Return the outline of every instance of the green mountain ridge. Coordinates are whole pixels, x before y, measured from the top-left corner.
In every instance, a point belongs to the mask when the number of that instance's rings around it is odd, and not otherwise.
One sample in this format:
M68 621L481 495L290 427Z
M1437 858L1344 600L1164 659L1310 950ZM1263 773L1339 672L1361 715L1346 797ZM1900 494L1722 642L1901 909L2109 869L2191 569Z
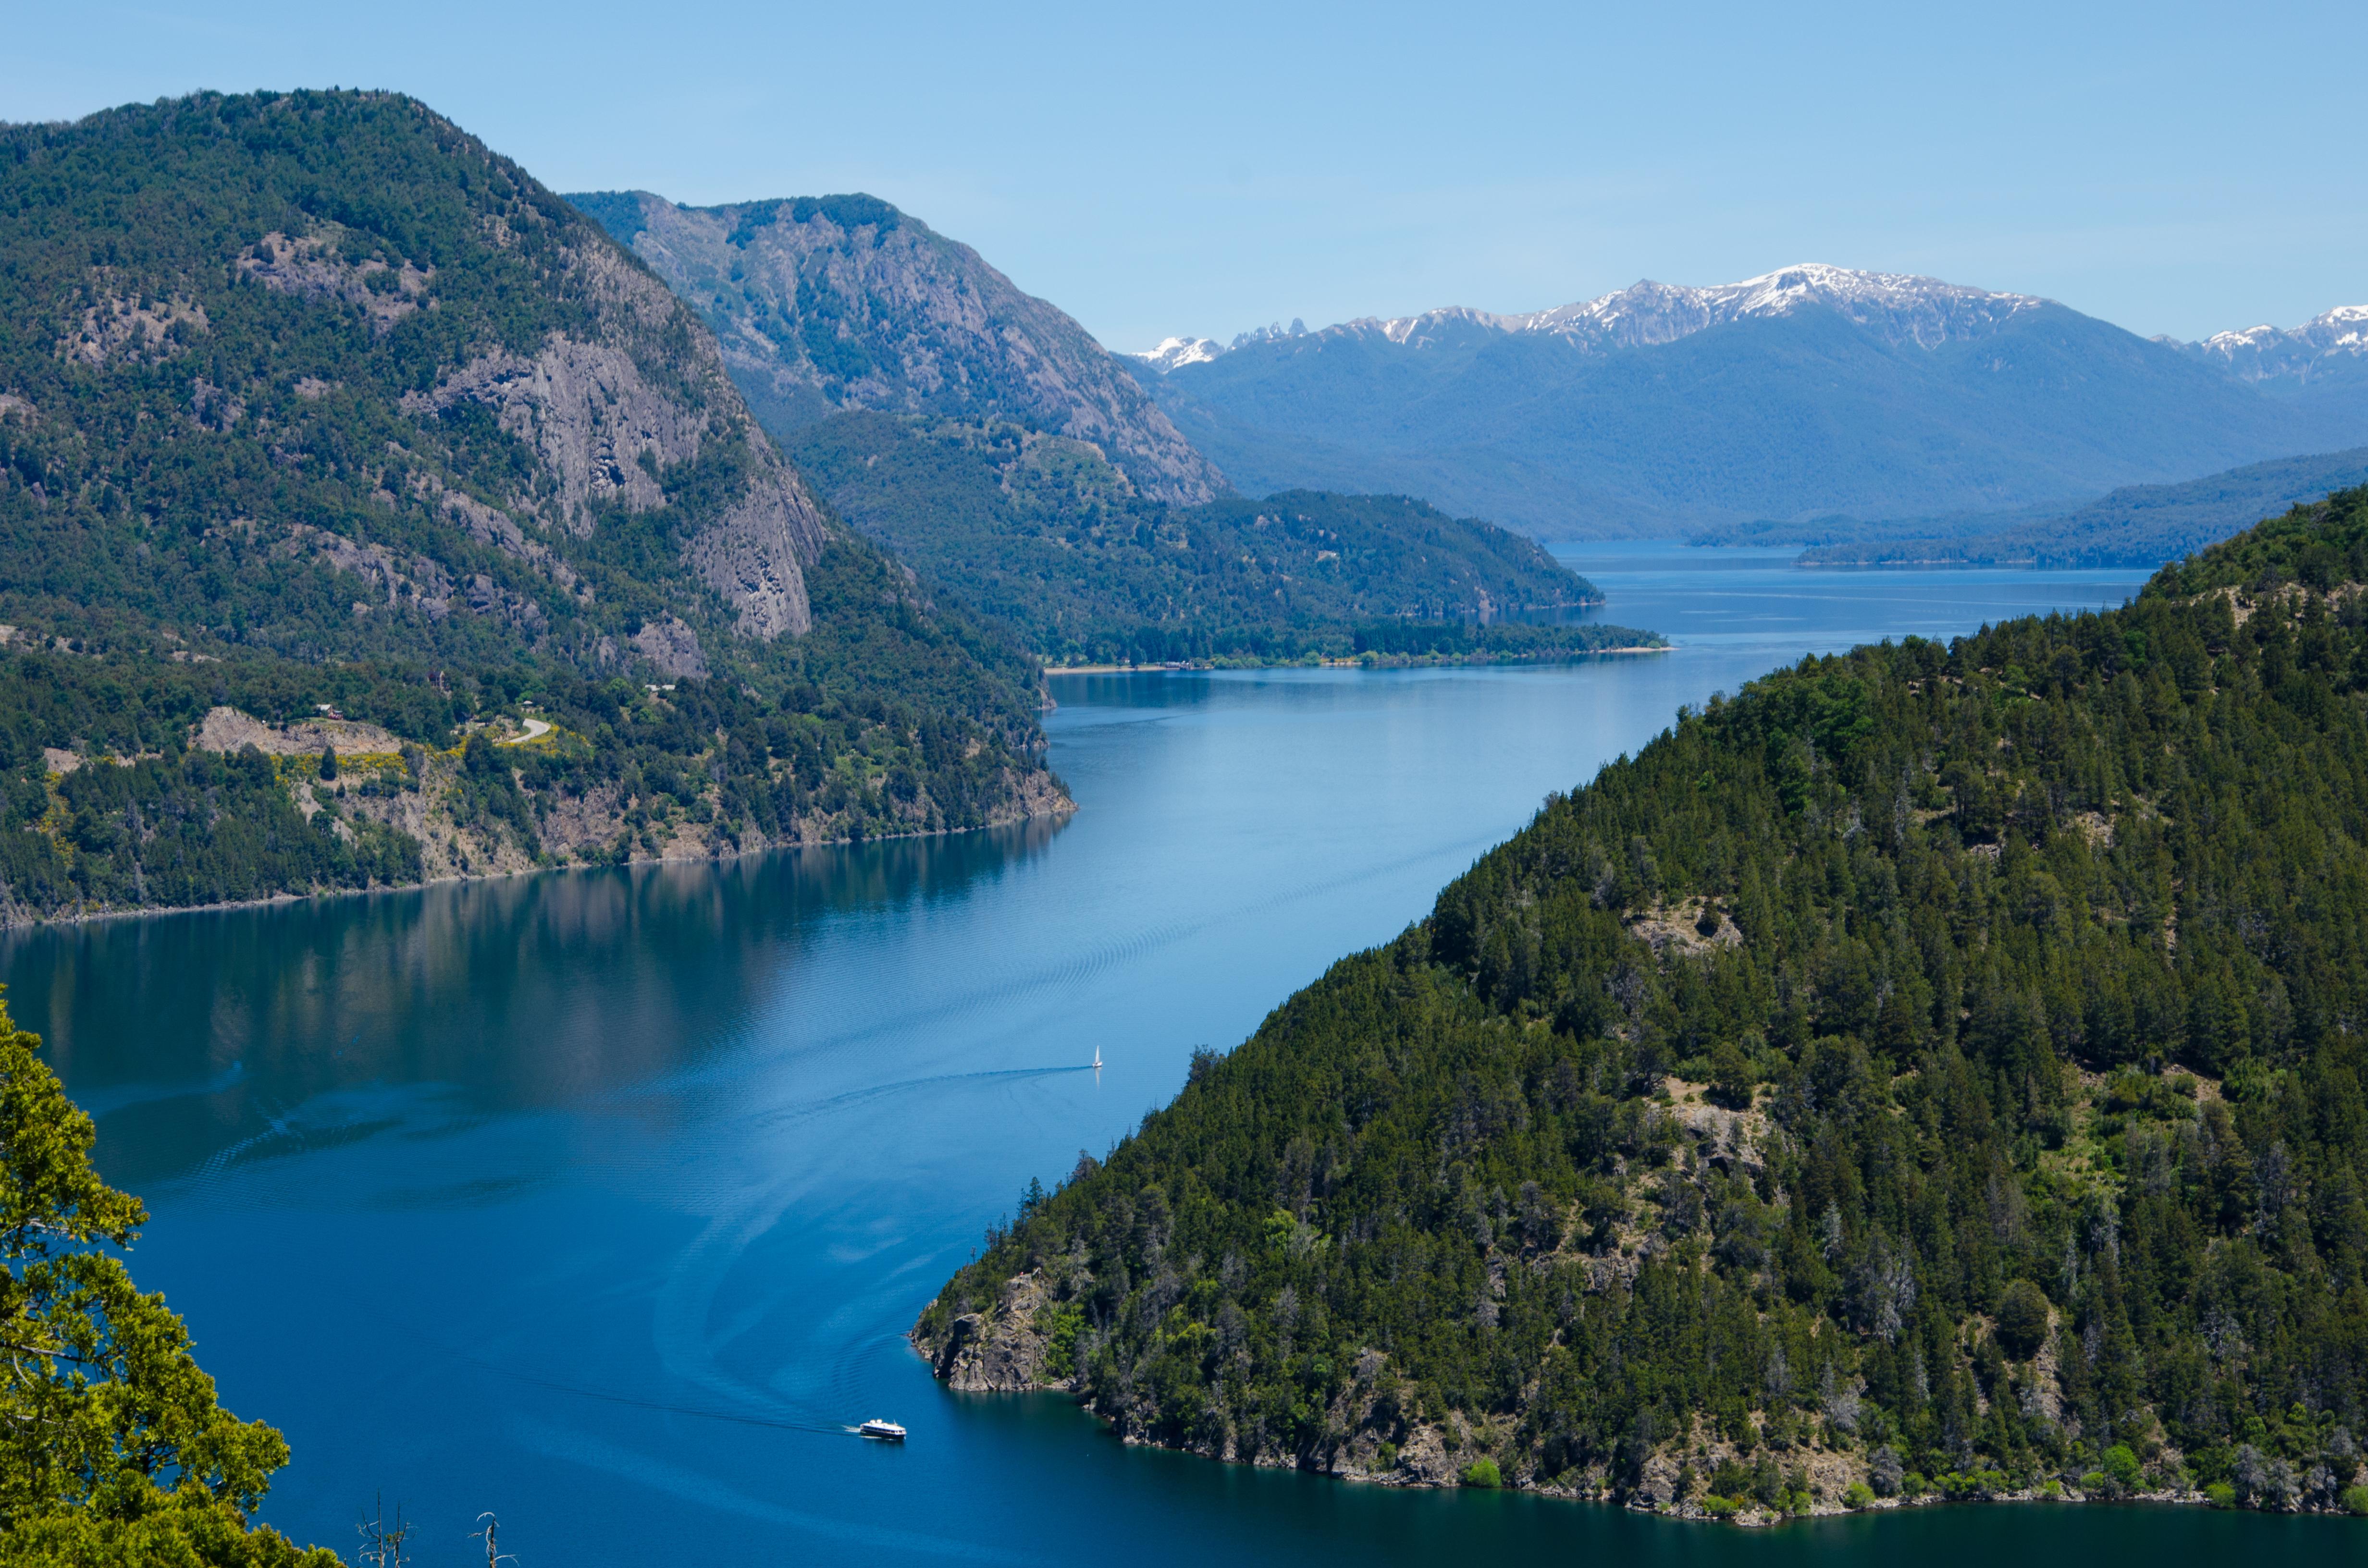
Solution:
M919 1317L913 1340L956 1388L1067 1390L1130 1437L1221 1458L1415 1484L1501 1484L1702 1517L1838 1510L1940 1497L2160 1495L2265 1508L2368 1511L2358 1438L2368 1414L2368 490L2351 490L2165 569L2122 611L2015 620L1944 646L1918 639L1804 661L1696 710L1565 798L1441 892L1429 917L1293 995L1230 1056L1198 1052L1178 1098L1049 1193L1037 1183Z
M747 411L703 324L650 272L519 168L414 100L392 94L305 93L196 97L0 133L0 909L9 920L381 884L578 860L648 858L1006 821L1065 803L1042 765L1036 665L1006 633L947 601L820 507ZM322 745L372 759L332 779Z
M1014 625L1030 646L1053 663L1294 660L1309 656L1524 658L1659 643L1657 636L1614 626L1520 624L1528 612L1566 610L1601 602L1600 592L1525 537L1400 498L1290 493L1255 502L1229 497L1186 508L1146 500L1091 446L1004 422L931 421L850 411L793 431L787 448L801 470L837 511L927 575Z

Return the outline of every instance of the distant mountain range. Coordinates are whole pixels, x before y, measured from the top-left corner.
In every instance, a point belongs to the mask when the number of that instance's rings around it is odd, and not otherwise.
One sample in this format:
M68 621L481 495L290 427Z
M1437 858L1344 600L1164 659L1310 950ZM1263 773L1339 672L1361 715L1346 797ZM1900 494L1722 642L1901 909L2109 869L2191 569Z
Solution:
M2162 338L2244 383L2274 396L2305 397L2368 418L2368 305L2336 307L2291 331L2265 325L2218 334L2198 344L2180 344Z
M1058 309L1022 292L974 252L880 199L860 194L764 200L707 208L682 207L647 191L580 193L567 199L637 255L705 317L722 343L726 367L759 420L780 438L842 410L1012 422L1041 434L1095 443L1146 499L1191 506L1226 493L1225 477L1179 434L1121 360Z
M2147 340L2044 299L1912 277L1804 264L1736 283L1696 289L1646 282L1593 300L1523 315L1457 308L1307 330L1271 328L1232 343L1174 337L1133 362L1177 426L1247 492L1297 485L1406 492L1546 536L1659 532L1838 511L1862 517L1911 517L2075 505L2124 484L2172 482L2301 451L2348 449L2368 437L2368 372L2360 311L2337 311L2289 334L2261 328L2192 345Z

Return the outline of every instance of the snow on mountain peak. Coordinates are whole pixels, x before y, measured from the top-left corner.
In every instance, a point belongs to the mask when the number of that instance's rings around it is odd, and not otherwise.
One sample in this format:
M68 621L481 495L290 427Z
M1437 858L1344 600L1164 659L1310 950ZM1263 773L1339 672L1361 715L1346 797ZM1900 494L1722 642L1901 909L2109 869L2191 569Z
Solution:
M1149 351L1131 351L1126 357L1144 361L1160 374L1165 374L1184 365L1212 361L1228 350L1212 339L1169 336Z
M1748 318L1787 315L1806 305L1825 305L1892 341L1930 348L1950 341L1990 335L2012 316L2047 302L2033 296L1987 291L1920 276L1863 271L1806 262L1730 284L1703 287L1669 286L1646 279L1612 294L1520 318L1516 330L1550 332L1592 345L1627 347L1670 342L1705 328Z
M2290 330L2265 324L2216 334L2198 344L2180 345L2189 352L2213 361L2241 381L2254 382L2287 377L2306 381L2332 362L2368 355L2368 305L2338 306Z
M1591 352L1665 344L1713 326L1750 318L1784 316L1812 304L1830 308L1892 342L1932 348L1951 341L1988 336L2013 316L2048 303L2033 296L1985 290L1919 276L1856 270L1820 263L1801 263L1736 282L1703 287L1667 285L1648 279L1597 298L1534 312L1497 313L1453 305L1397 318L1360 317L1312 335L1374 335L1397 345L1420 348L1477 334L1552 334ZM1308 335L1296 319L1286 328L1279 324L1238 335L1227 347L1203 339L1172 338L1141 358L1163 372L1252 345Z

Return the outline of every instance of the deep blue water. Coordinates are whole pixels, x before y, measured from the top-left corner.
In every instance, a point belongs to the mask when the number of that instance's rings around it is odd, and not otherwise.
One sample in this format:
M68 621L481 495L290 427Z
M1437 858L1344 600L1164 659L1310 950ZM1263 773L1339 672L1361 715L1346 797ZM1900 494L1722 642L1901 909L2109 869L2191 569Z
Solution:
M1549 668L1059 678L1052 756L1083 809L1065 824L661 869L587 872L30 934L0 949L11 1005L99 1121L101 1165L154 1210L134 1269L184 1313L231 1407L281 1426L296 1451L266 1511L295 1537L352 1551L354 1522L379 1492L419 1522L419 1564L469 1561L474 1517L494 1508L521 1564L785 1561L858 1551L871 1562L1395 1562L1556 1551L1702 1562L1915 1551L1944 1563L2009 1554L2069 1562L2108 1551L2354 1555L2363 1539L2345 1525L2152 1510L1949 1510L1748 1532L1688 1528L1522 1497L1402 1494L1124 1449L1060 1400L951 1396L903 1346L901 1330L1032 1175L1052 1181L1175 1091L1195 1044L1231 1045L1332 960L1418 918L1440 886L1527 819L1541 798L1650 738L1677 709L1802 653L1890 634L1945 635L2015 613L2120 601L2131 574L1803 574L1778 556L1600 550L1574 560L1612 595L1604 619L1669 631L1675 653ZM914 1429L902 1449L857 1442L840 1428L878 1413Z

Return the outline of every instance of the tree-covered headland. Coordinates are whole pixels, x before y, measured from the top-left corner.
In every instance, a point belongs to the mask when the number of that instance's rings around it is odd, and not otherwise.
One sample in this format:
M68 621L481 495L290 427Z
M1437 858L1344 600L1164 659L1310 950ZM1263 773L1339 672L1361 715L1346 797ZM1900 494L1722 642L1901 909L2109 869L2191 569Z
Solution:
M2350 490L2164 570L2123 610L2011 621L1946 645L1917 639L1804 662L1708 704L1565 797L1441 892L1430 915L1389 944L1342 960L1227 1056L1200 1055L1176 1101L1051 1192L1030 1192L919 1319L916 1340L962 1387L1066 1387L1131 1436L1230 1459L1409 1482L1499 1483L1710 1515L1865 1506L1914 1497L2198 1493L2225 1506L2368 1511L2358 1445L2368 1430L2368 491Z

